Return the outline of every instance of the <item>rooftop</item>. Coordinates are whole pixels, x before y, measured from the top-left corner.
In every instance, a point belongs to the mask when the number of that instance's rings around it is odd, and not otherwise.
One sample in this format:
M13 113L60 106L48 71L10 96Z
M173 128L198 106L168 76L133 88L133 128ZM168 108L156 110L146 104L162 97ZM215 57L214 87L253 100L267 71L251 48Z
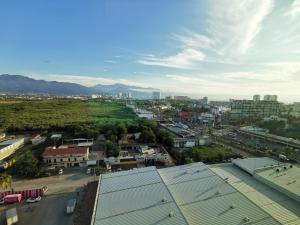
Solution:
M275 166L282 163L267 157L262 157L260 158L251 158L239 159L235 159L233 160L233 164L239 167L247 172L251 174L254 174L255 170L261 169L263 168Z
M209 168L215 173L222 177L227 179L229 184L241 193L269 215L271 216L281 224L288 225L293 225L300 224L300 206L299 202L298 202L282 192L280 192L271 186L266 183L261 182L253 176L246 172L242 170L238 167L230 163L226 164L210 165Z
M11 139L0 142L0 146L8 146L13 144L19 141L25 140L22 138L20 139Z
M69 147L59 148L51 147L47 147L43 153L43 157L48 156L68 155L73 154L87 154L89 149L88 147L83 147L71 146Z
M242 192L233 185L224 177L202 163L194 163L186 165L166 168L157 170L155 167L149 167L107 174L103 175L99 182L99 188L97 206L94 225L118 225L169 224L218 225L229 224L231 225L252 224L258 225L263 224L267 225L280 224L275 218L268 213L261 207L251 200ZM240 170L246 177L250 175ZM240 169L231 164L234 168Z

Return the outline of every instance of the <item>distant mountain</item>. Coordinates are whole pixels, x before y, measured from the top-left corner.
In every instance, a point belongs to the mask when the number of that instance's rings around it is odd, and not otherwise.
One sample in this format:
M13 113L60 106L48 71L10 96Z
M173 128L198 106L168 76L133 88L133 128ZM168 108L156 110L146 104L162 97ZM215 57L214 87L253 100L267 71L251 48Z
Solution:
M33 79L25 76L19 75L12 75L4 74L0 76L0 93L13 94L35 94L54 95L58 96L77 95L105 94L114 95L120 93L126 93L131 92L133 98L147 98L151 97L153 91L158 90L151 88L144 88L135 86L131 86L117 83L112 85L105 85L99 84L92 87L88 87L74 83L39 80Z
M51 81L37 80L23 76L19 75L9 75L5 74L0 76L0 93L17 94L34 94L57 95L63 95L61 96L70 95L89 95L92 91L87 87L73 83L61 82Z
M153 91L157 91L157 89L151 88L146 88L135 86L126 85L118 83L110 85L102 85L100 84L92 87L93 89L104 93L108 93L114 95L118 94L119 93L128 93L130 92L132 97L134 98L141 99L145 99L150 98L152 97L152 93Z

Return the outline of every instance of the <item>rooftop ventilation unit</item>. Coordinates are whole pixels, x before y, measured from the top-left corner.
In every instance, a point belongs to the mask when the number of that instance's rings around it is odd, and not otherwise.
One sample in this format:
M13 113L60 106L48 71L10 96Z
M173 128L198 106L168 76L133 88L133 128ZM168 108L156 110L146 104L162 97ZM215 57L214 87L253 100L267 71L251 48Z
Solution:
M172 210L169 214L169 217L174 217L174 212Z
M244 217L243 220L245 222L249 222L250 220L250 218L248 217Z

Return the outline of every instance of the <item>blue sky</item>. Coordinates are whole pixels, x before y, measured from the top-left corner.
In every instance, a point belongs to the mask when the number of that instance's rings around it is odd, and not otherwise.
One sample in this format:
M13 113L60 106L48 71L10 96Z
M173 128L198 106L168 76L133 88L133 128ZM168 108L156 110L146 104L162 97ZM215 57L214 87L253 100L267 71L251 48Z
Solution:
M90 86L100 83L104 84L123 83L158 88L167 93L185 94L194 97L208 96L212 99L249 98L254 94L278 94L279 100L289 102L300 101L300 0L212 0L208 1L194 0L74 0L23 0L1 0L0 5L0 73L21 74L40 79L74 82Z

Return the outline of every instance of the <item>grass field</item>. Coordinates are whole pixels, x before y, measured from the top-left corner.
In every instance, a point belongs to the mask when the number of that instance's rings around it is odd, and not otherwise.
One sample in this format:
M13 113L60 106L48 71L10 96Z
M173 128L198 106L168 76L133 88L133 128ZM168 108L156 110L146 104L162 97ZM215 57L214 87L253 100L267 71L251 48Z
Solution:
M27 100L21 101L9 100L0 102L0 129L4 130L13 131L36 130L44 130L55 127L59 128L69 124L95 123L98 125L120 121L120 122L133 120L135 116L134 112L129 108L122 104L117 102L97 101L68 100L64 99L52 99L48 100Z

